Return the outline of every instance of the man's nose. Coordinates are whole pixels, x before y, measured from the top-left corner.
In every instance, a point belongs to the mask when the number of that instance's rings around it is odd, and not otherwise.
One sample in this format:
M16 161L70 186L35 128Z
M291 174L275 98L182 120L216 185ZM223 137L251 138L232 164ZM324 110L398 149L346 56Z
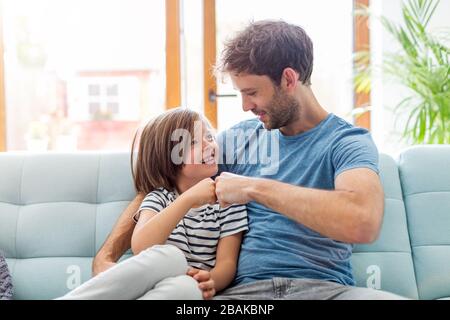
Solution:
M256 105L251 101L250 100L243 97L242 100L242 107L244 112L247 112L252 110L256 108Z

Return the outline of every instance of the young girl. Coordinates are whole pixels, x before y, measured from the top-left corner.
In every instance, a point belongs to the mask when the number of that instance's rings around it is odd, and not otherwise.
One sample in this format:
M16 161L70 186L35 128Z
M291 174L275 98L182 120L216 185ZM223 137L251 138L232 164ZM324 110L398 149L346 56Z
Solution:
M118 264L88 281L60 299L172 299L176 300L193 299L211 299L215 294L228 286L234 278L237 264L242 235L248 229L246 207L241 205L233 205L226 208L220 208L216 198L214 181L210 178L218 172L216 160L217 145L209 124L200 114L188 109L180 108L165 113L148 123L140 137L137 160L133 172L134 181L137 192L147 194L139 210L134 217L136 224L132 237L132 250L135 256ZM132 151L138 139L136 134L133 143Z

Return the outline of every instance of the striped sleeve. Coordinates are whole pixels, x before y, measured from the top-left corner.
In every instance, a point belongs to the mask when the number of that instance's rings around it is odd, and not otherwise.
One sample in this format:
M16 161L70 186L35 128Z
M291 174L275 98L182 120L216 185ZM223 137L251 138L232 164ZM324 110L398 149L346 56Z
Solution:
M226 208L220 208L219 213L219 222L221 231L220 232L220 239L240 232L247 231L248 229L247 211L245 205L233 205Z
M156 190L148 194L144 199L138 211L134 214L133 219L136 223L138 222L140 215L141 211L144 210L151 210L156 212L157 213L161 212L162 210L168 206L167 200L165 196L162 191Z

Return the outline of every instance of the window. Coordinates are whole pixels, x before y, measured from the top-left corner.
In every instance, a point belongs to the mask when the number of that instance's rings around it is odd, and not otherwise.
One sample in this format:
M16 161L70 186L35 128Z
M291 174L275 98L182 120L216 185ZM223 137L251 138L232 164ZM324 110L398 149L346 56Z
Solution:
M7 143L7 150L32 150L36 151L55 150L129 149L133 135L141 122L165 110L165 31L165 0L92 0L88 1L68 0L3 0L4 53Z

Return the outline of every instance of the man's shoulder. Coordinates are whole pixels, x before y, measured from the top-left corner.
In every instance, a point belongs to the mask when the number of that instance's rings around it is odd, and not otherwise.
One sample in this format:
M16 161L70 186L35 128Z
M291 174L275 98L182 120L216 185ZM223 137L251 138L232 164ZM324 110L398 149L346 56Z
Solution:
M342 168L355 167L369 167L378 172L377 166L378 164L378 150L370 132L364 128L355 126L336 116L336 122L333 127L334 131L331 137L331 148L328 149L336 167L335 176L342 171Z
M366 128L358 127L339 117L333 114L332 120L328 130L332 132L326 132L325 136L334 140L333 142L338 145L341 143L346 143L354 141L373 141L370 133Z
M360 130L367 132L367 130L366 129L357 127L346 120L334 114L331 114L330 117L329 125L330 129L340 133L343 132L347 132L356 130Z

